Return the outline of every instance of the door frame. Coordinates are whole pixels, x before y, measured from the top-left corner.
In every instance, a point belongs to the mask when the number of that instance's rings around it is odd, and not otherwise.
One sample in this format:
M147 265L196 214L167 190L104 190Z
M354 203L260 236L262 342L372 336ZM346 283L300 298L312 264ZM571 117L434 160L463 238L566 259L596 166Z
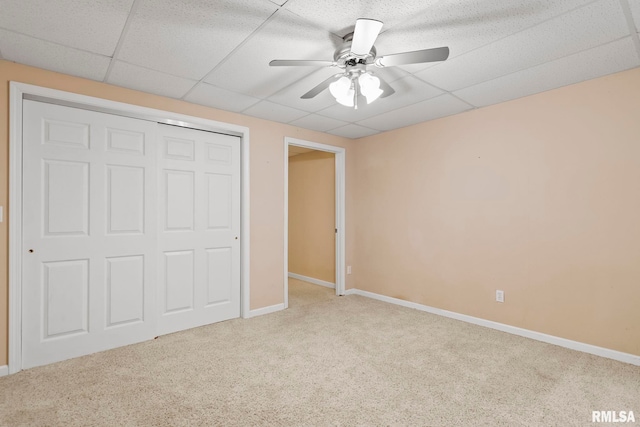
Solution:
M346 152L345 148L298 139L290 137L285 137L284 142L284 309L288 308L288 212L289 208L288 197L289 169L288 156L289 146L296 146L335 154L335 217L336 231L335 285L336 295L340 296L345 295L346 270L345 266L346 246L346 234L345 230L346 220L346 187L345 183L346 173L345 167L346 163Z
M27 99L145 120L193 129L222 133L241 137L241 171L240 278L240 310L242 318L248 318L250 314L250 203L249 169L250 135L247 127L146 107L17 82L11 81L10 86L9 129L9 218L10 222L9 235L9 331L8 368L9 374L19 372L22 368L22 258L22 144L23 100Z

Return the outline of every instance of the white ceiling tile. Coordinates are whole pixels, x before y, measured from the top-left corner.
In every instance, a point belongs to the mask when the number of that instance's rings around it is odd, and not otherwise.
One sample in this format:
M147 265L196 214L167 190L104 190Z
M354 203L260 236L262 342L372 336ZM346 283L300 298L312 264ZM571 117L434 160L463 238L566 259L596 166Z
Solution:
M424 14L440 0L424 0L420 1L408 0L383 1L379 0L361 0L357 1L329 0L320 1L314 0L289 0L285 6L290 11L342 37L353 30L357 18L369 18L379 20L384 23L383 29L391 27L413 16Z
M67 47L0 29L0 49L4 59L49 70L99 81L103 81L111 60L107 57Z
M640 31L640 1L636 0L622 0L624 1L628 1L632 14L633 20L634 18L635 26L637 31Z
M270 67L269 62L274 59L306 59L333 60L334 44L337 38L326 31L310 26L306 21L287 11L282 9L248 41L243 45L227 60L217 68L206 78L206 82L237 92L260 98L264 98L273 94L315 71L317 67Z
M390 84L396 92L392 95L385 98L379 98L371 104L365 104L356 109L344 106L339 104L334 100L331 106L318 112L318 114L350 122L355 122L387 112L411 104L435 97L443 93L442 91L431 86L412 76L409 76L395 81Z
M200 83L184 98L186 101L211 107L236 112L240 112L260 101L260 99L255 98L245 95L233 92L205 83Z
M180 98L198 82L170 75L147 69L120 61L116 61L110 72L108 79L108 83L141 91L174 98Z
M108 56L113 54L132 5L133 0L93 0L89 2L85 0L18 0L16 1L1 1L0 6L0 27L34 37L64 45Z
M307 115L308 113L303 111L266 101L262 101L254 105L243 111L243 113L252 116L282 123L288 123Z
M293 82L278 92L269 97L271 101L309 112L315 112L323 109L335 103L335 99L330 95L329 90L325 90L313 98L309 99L301 99L302 94L303 95L330 77L341 74L341 69L333 67L326 67L318 69L310 68L305 68L309 74L304 76L297 81Z
M398 109L385 114L360 121L358 124L385 131L407 126L463 112L472 109L470 105L448 94L443 95L415 104Z
M636 53L634 44L630 37L623 39L525 70L454 92L455 95L477 106L484 106L506 101L613 73L640 66L640 61Z
M373 129L362 126L355 124L348 124L348 125L329 131L328 133L348 138L355 139L370 136L381 132L377 130Z
M446 61L438 65L416 74L420 78L446 90L453 91L546 62L603 44L628 35L625 18L617 0L602 0L543 23L461 56Z
M371 71L378 76L384 79L387 83L391 83L399 79L407 77L411 75L401 67L396 66L394 67L380 68L373 66L368 66L368 70Z
M630 20L640 27L640 0L489 0L475 1L427 0L347 0L275 0L0 0L0 30L0 54L5 59L102 81L119 39L120 45L108 82L230 111L240 112L320 131L335 131L350 137L358 137L462 111L472 107L454 96L443 95L441 89L453 90L482 105L513 98L635 66L639 58L626 39L624 45L611 42L628 37ZM293 67L269 67L271 59L333 59L334 51L359 17L379 19L385 23L375 45L379 56L448 45L452 52L447 62L383 68L369 67L398 91L395 95L354 110L338 105L326 90L309 101L299 97L341 69L335 68ZM563 56L590 49L609 42L614 50L582 55L556 65ZM633 17L620 18L628 3Z
M290 123L291 125L313 130L324 132L349 124L343 121L327 117L322 116L315 114L311 114L309 115L293 121Z
M444 46L450 47L450 59L510 35L593 1L594 0L535 0L484 0L478 1L457 2L453 6L450 1L442 1L430 8L426 14L413 16L380 35L376 44L379 55ZM431 64L402 66L402 68L412 73L428 68Z
M217 64L253 32L277 9L276 5L267 1L235 0L195 0L185 1L163 0L137 0L140 2L132 18L129 29L120 50L118 59L185 78L201 79Z
M351 123L370 117L376 114L372 114L370 109L377 103L387 102L385 101L391 98L378 99L371 104L360 105L358 109L352 107L348 107L340 104L334 99L331 106L316 113L317 114ZM328 96L331 97L330 93Z

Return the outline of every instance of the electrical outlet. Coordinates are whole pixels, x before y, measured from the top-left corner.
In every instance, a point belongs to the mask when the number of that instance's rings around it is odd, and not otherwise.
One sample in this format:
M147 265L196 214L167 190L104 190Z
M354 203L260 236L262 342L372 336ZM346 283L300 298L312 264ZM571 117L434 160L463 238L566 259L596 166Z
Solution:
M351 266L347 266L347 272L348 276L350 274L352 274L352 268Z
M503 303L504 301L504 291L500 290L496 290L496 301L499 302Z

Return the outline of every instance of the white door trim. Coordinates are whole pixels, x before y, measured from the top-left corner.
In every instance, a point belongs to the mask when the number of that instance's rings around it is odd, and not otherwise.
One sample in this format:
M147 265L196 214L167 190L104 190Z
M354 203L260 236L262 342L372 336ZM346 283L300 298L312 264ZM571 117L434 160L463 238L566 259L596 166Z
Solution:
M336 275L335 282L336 295L345 295L345 259L346 237L345 226L346 222L345 179L346 175L345 164L346 150L341 147L333 146L289 137L285 137L284 144L284 271L284 309L288 308L288 278L289 274L288 265L288 178L289 174L288 161L288 153L290 145L307 148L320 151L335 153L335 197L336 215L335 222L337 231L336 236L336 252L335 271Z
M250 143L249 128L192 116L119 102L16 82L10 82L10 100L9 175L9 344L9 355L8 366L10 374L18 372L22 369L22 305L22 280L21 276L22 266L22 124L23 98L28 98L65 105L179 126L241 136L241 286L241 314L243 318L249 317L250 307L250 261L249 257L250 251L249 159Z

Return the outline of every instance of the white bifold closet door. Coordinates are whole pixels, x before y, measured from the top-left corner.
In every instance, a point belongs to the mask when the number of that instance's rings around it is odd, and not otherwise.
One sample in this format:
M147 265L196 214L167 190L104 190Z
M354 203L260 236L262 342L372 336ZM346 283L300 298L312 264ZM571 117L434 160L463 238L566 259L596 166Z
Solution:
M159 335L239 316L239 201L240 191L239 138L230 136L163 125L148 121L25 100L23 114L23 183L22 362L24 369L150 339Z

